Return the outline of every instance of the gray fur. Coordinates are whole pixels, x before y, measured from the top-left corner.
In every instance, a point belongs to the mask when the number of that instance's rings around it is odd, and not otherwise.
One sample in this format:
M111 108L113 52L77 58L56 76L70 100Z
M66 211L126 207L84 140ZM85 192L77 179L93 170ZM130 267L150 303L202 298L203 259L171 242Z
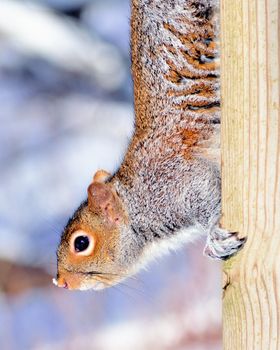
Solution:
M218 23L215 14L218 1L210 0L191 1L187 0L136 0L131 2L133 7L132 22L132 44L133 71L135 87L136 119L136 131L125 159L112 181L129 215L131 225L123 230L121 237L121 249L120 256L121 264L131 265L148 250L151 243L169 239L183 229L196 227L196 233L190 233L189 241L199 236L198 232L207 234L212 238L207 241L209 249L204 250L210 257L223 259L237 251L241 245L237 238L230 235L223 242L223 247L220 251L211 247L219 244L219 237L214 238L212 232L220 232L217 225L220 215L221 185L218 159L214 162L208 157L214 144L212 138L219 130L220 109L208 112L209 105L219 105L219 69L198 69L189 64L182 55L182 50L188 50L179 35L172 33L163 26L166 22L187 38L190 33L201 30L207 39L203 25L207 28L209 20L217 35L218 31ZM199 131L200 136L195 146L189 149L183 144L180 130ZM177 85L165 78L170 70L170 59L178 70L188 68L188 72ZM212 95L203 97L199 94L179 94L185 90L190 88L202 80L202 87L211 88ZM200 62L206 63L217 58L218 50L212 50L210 59L204 55L200 55ZM205 112L198 114L196 104L198 100ZM184 102L188 103L189 109L176 108ZM175 92L174 97L167 97L168 90ZM185 152L192 152L192 158L186 159ZM204 42L197 42L198 49L203 46ZM167 49L168 44L172 46L173 52ZM207 148L202 156L205 143Z

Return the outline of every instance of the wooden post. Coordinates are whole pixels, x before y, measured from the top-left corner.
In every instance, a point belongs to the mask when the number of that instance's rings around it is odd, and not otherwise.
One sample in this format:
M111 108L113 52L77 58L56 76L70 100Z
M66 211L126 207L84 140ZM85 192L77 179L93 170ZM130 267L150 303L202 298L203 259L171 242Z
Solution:
M222 168L223 188L222 203L223 209L222 226L233 231L239 231L242 236L248 236L248 240L243 251L224 264L223 323L223 350L280 350L280 127L279 104L280 39L279 35L280 21L280 0L221 0L221 49L222 71Z

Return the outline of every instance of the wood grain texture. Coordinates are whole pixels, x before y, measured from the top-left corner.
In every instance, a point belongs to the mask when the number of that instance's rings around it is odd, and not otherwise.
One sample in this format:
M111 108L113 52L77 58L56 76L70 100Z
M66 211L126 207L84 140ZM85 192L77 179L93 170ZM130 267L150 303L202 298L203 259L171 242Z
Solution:
M222 226L233 231L239 231L241 235L248 236L248 240L243 251L224 264L223 327L224 350L280 350L280 141L279 90L279 77L280 57L279 50L280 2L276 0L221 0L221 26L222 120L222 172L223 184L222 205L223 209Z

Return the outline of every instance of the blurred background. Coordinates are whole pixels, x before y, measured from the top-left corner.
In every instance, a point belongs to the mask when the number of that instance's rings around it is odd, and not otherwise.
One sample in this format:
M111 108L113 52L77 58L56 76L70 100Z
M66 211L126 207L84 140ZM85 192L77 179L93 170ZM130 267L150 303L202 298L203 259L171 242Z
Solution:
M130 281L111 289L99 292L71 292L57 288L50 282L56 271L55 252L63 226L73 211L86 196L86 189L95 171L101 167L113 173L120 163L133 129L133 104L129 49L129 0L0 0L0 241L0 350L65 350L146 350L221 349L221 320L220 265L202 257L203 241L157 261Z

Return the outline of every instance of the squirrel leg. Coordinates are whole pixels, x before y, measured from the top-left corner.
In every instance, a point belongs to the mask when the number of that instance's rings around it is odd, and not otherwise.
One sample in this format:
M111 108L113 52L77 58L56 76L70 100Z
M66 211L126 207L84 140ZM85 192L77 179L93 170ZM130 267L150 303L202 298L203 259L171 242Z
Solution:
M246 238L238 238L238 232L230 232L219 227L215 226L208 234L207 238L207 242L204 251L204 255L217 260L226 260L237 253L244 245L246 241Z

